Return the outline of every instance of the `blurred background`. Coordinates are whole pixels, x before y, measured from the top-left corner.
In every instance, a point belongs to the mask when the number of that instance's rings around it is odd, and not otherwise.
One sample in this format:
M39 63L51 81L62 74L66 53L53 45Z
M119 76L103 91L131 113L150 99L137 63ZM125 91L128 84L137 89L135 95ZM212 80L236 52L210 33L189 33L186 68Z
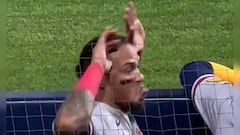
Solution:
M42 91L71 90L76 80L75 73L75 66L78 61L79 55L83 46L93 37L98 35L106 26L111 26L116 28L124 35L123 12L128 0L9 0L7 3L7 35L6 58L7 66L6 91ZM186 63L195 60L210 60L232 67L232 45L231 38L233 7L229 0L133 0L137 9L138 14L145 28L146 34L146 40L145 49L141 65L141 69L145 77L145 85L150 88L177 88L181 87L179 81L179 69Z

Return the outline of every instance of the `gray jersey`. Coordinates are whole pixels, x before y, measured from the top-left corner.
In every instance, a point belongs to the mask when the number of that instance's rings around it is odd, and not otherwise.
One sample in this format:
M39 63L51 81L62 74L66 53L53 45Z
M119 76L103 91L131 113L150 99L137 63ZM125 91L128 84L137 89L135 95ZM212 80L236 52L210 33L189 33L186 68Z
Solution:
M96 102L95 105L92 116L92 122L93 128L91 128L94 133L92 134L103 135L142 135L141 131L138 126L134 118L134 117L122 112L121 111L110 106L104 103L98 102Z
M240 91L236 91L232 85L225 81L219 80L215 75L209 74L208 75L204 75L198 78L195 82L192 88L192 98L196 107L206 123L214 135L238 135L234 131L234 116L233 109L235 92L239 92ZM234 112L239 115L240 113L240 112Z
M93 135L142 135L142 133L135 120L133 116L130 115L112 107L104 103L100 102L95 102L95 104L91 119L92 120L90 126L90 134ZM54 127L53 125L53 129L54 131ZM53 124L54 126L54 121Z

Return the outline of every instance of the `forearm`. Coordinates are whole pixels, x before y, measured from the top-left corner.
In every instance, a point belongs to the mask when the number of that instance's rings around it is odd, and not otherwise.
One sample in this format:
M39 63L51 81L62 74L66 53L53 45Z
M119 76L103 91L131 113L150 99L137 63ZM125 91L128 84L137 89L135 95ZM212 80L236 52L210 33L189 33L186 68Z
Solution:
M61 133L66 134L66 131L68 134L72 134L78 130L82 132L84 131L84 132L88 131L88 128L90 120L91 115L93 110L94 100L96 95L98 91L98 88L102 79L103 73L104 73L102 68L99 64L93 63L88 68L81 79L79 80L78 81L75 87L75 90L70 93L64 102L61 106L56 116L56 129Z
M64 135L67 134L71 135L75 133L73 132L87 132L90 120L91 114L93 109L94 99L91 95L91 94L85 91L72 91L61 106L56 116L56 123L55 127L59 135L64 134Z

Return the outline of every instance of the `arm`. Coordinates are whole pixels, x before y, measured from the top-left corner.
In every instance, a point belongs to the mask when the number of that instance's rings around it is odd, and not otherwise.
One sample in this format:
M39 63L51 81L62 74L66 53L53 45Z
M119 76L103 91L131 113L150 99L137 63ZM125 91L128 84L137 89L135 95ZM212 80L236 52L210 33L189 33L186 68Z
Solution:
M82 77L77 83L74 90L70 94L62 105L57 113L54 127L56 131L53 131L58 135L77 135L82 134L86 135L90 134L92 127L90 123L91 121L91 117L93 109L94 101L98 91L104 72L108 72L111 68L112 63L107 58L106 49L107 45L107 41L109 37L116 36L116 32L107 28L102 34L93 50L92 58L92 62L84 73Z
M223 65L217 63L206 61L194 61L187 64L181 69L180 78L181 83L185 89L187 96L191 98L192 89L195 82L197 80L202 76L204 75L211 74L218 78L218 80L225 81L226 81L231 84L233 84L234 80L234 74L232 69Z
M81 79L78 82L76 86L75 90L70 93L63 104L61 106L58 112L57 113L55 123L55 127L57 134L58 135L62 135L62 134L66 135L79 134L89 134L89 125L91 116L93 109L94 99L96 95L99 85L103 75L103 71L102 67L98 64L96 63L92 63L88 68Z
M185 93L188 98L192 98L192 92L193 86L197 79L198 80L201 76L209 74L214 74L213 71L211 64L206 61L193 61L183 66L180 73L180 81L183 87L184 87Z
M213 134L232 134L233 130L232 122L233 114L232 106L233 98L233 88L232 84L225 79L219 77L219 73L216 71L216 67L213 66L210 62L206 61L195 61L185 65L182 69L180 76L181 82L184 87L188 97L192 99L193 103L195 106L197 111L199 112L206 123L211 130Z

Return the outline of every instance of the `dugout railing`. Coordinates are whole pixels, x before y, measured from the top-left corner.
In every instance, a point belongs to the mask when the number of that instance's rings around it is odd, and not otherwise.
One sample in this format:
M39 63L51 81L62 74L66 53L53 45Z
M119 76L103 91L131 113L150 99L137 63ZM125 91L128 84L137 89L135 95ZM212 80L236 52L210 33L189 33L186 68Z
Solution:
M144 134L145 135L212 135L203 120L199 114L195 109L191 100L185 97L184 90L180 89L171 89L166 90L152 89L150 91L145 99L145 110L141 113L132 112ZM68 92L64 91L65 92L10 92L6 94L6 101L1 101L5 103L5 107L1 106L1 114L6 113L6 130L6 135L52 135L52 122L55 117L56 112L63 101ZM3 133L4 131L0 132Z

